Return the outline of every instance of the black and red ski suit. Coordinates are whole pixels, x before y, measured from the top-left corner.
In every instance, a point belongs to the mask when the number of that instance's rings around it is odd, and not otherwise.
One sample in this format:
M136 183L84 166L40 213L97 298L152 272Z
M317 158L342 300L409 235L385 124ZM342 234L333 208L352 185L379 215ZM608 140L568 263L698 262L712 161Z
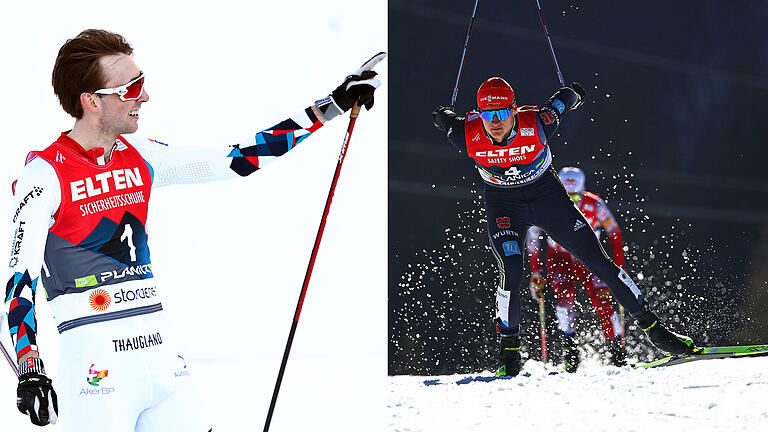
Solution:
M497 331L502 337L519 334L520 308L520 288L524 270L522 253L528 228L533 225L540 227L557 242L573 254L594 274L606 283L617 300L631 314L641 314L646 303L643 296L629 276L608 257L593 232L588 222L569 197L552 166L548 140L555 132L563 115L577 104L578 96L571 88L563 87L555 93L543 107L520 107L515 114L515 124L509 138L504 143L495 143L486 132L477 111L469 112L466 117L460 117L449 108L441 107L435 113L435 124L456 148L467 153L472 158L484 182L484 194L487 216L487 228L492 250L498 262L500 277L497 293Z

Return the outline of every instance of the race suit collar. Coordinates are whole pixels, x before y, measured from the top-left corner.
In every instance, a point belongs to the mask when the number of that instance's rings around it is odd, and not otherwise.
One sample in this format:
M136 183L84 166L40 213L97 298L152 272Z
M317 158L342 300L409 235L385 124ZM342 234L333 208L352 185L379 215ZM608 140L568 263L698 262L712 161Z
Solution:
M75 152L89 161L98 165L106 165L106 160L104 149L100 147L88 150L83 147L68 135L72 130L62 132L60 138L56 141L60 144ZM114 150L117 143L114 143L110 153Z

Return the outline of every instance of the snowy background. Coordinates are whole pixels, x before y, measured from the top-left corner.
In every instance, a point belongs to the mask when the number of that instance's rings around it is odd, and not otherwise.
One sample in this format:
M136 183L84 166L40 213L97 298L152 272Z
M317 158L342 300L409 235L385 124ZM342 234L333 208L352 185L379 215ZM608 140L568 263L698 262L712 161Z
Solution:
M225 1L210 2L78 1L13 2L3 5L0 39L0 126L4 132L0 161L0 214L10 215L10 184L21 171L27 151L44 148L74 123L58 106L50 84L51 68L60 45L86 28L103 28L123 34L134 47L136 62L145 73L151 101L143 106L139 133L176 146L230 145L293 114L328 94L352 71L376 52L387 50L386 3L338 0L279 2ZM216 431L256 430L262 428L296 303L348 120L339 117L270 167L246 179L195 186L174 186L154 191L148 225L155 275L170 293L163 301L168 317L176 326ZM384 424L386 369L386 261L387 59L376 68L384 78L373 111L361 113L352 138L309 287L271 430L375 430ZM8 367L0 365L0 416L3 431L39 430L15 409L15 380ZM58 336L44 301L39 303L39 347L56 384ZM56 431L68 420L63 412L59 424L45 430ZM9 347L10 341L4 326L1 340Z
M387 401L393 413L388 424L390 430L403 432L432 431L497 431L506 430L529 431L620 432L667 431L750 431L765 430L768 425L768 409L764 403L768 394L768 357L701 361L676 366L644 370L633 370L628 366L620 369L593 363L584 365L577 373L569 374L536 361L526 363L519 377L483 382L490 374L421 377L409 376L392 377Z

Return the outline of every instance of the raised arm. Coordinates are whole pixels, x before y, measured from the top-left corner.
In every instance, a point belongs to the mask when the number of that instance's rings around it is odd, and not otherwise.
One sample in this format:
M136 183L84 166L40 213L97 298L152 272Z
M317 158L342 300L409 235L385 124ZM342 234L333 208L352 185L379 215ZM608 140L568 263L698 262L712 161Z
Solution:
M549 139L556 131L563 116L569 111L576 109L582 104L586 94L585 90L577 83L573 82L571 87L563 87L556 92L538 111L538 120L546 138Z
M126 137L130 144L136 147L148 163L153 173L153 188L174 184L199 183L249 175L291 150L330 120L351 109L355 101L369 109L374 105L374 93L380 83L373 68L387 55L383 52L375 55L352 73L330 94L294 115L231 146L219 146L211 148L192 148L172 147L160 142L136 137Z

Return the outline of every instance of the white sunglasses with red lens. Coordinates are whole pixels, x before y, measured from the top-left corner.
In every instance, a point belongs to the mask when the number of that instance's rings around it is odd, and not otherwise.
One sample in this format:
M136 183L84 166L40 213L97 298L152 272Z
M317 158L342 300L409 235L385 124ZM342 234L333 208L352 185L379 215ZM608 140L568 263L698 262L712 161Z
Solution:
M142 72L138 77L121 86L105 89L100 89L93 92L96 94L117 94L122 101L130 101L137 100L143 95L144 80L145 78Z

